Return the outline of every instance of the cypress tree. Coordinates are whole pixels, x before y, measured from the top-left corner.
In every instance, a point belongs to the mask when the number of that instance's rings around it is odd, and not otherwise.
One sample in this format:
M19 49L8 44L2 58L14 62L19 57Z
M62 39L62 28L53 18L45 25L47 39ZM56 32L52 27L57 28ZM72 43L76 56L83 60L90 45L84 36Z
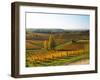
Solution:
M54 40L53 35L51 35L49 36L48 47L49 50L54 50L55 44Z
M46 39L44 42L44 47L47 51L48 47L48 44Z

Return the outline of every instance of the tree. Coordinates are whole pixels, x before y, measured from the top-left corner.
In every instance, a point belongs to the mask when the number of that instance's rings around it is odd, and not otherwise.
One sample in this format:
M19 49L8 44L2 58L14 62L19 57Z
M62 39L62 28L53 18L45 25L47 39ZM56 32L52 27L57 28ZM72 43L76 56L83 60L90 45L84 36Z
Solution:
M75 40L71 40L72 43L76 43L76 41Z
M48 43L46 39L44 42L44 47L47 51L48 47Z
M53 35L52 34L49 36L48 45L48 49L50 50L54 50L55 44Z

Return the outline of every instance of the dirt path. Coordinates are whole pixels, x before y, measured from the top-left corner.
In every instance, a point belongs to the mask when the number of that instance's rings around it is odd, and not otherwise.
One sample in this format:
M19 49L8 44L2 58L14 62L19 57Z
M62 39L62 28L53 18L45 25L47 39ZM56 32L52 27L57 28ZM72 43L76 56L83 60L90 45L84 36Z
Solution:
M85 64L89 64L89 59L84 59L79 61L73 62L67 65L78 65Z

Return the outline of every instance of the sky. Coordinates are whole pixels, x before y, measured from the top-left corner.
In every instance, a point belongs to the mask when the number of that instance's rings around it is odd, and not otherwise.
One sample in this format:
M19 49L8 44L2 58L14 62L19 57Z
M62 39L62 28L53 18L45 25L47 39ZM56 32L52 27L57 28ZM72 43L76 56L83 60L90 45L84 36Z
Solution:
M82 15L74 14L61 14L57 13L59 14L44 13L26 13L26 28L34 28L39 29L37 28L50 29L60 29L75 30L88 30L90 26L90 16L88 15L84 15L80 14Z

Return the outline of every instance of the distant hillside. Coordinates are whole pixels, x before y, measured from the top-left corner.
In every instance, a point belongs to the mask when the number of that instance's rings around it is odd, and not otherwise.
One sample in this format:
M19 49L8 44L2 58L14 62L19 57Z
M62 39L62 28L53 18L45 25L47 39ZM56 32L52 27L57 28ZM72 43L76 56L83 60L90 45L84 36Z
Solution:
M26 29L27 32L31 32L40 33L50 33L55 32L53 33L58 32L64 32L64 29Z
M68 40L75 39L75 40L80 39L86 39L90 38L86 36L89 36L89 30L71 30L57 29L26 29L26 39L29 40L48 40L48 39L51 34L53 35L55 39L64 39Z
M85 32L89 32L89 30L71 30L59 29L35 29L30 28L26 29L26 32L29 33L59 33L66 32L70 33L71 31L71 33L74 32L78 32L82 33Z

